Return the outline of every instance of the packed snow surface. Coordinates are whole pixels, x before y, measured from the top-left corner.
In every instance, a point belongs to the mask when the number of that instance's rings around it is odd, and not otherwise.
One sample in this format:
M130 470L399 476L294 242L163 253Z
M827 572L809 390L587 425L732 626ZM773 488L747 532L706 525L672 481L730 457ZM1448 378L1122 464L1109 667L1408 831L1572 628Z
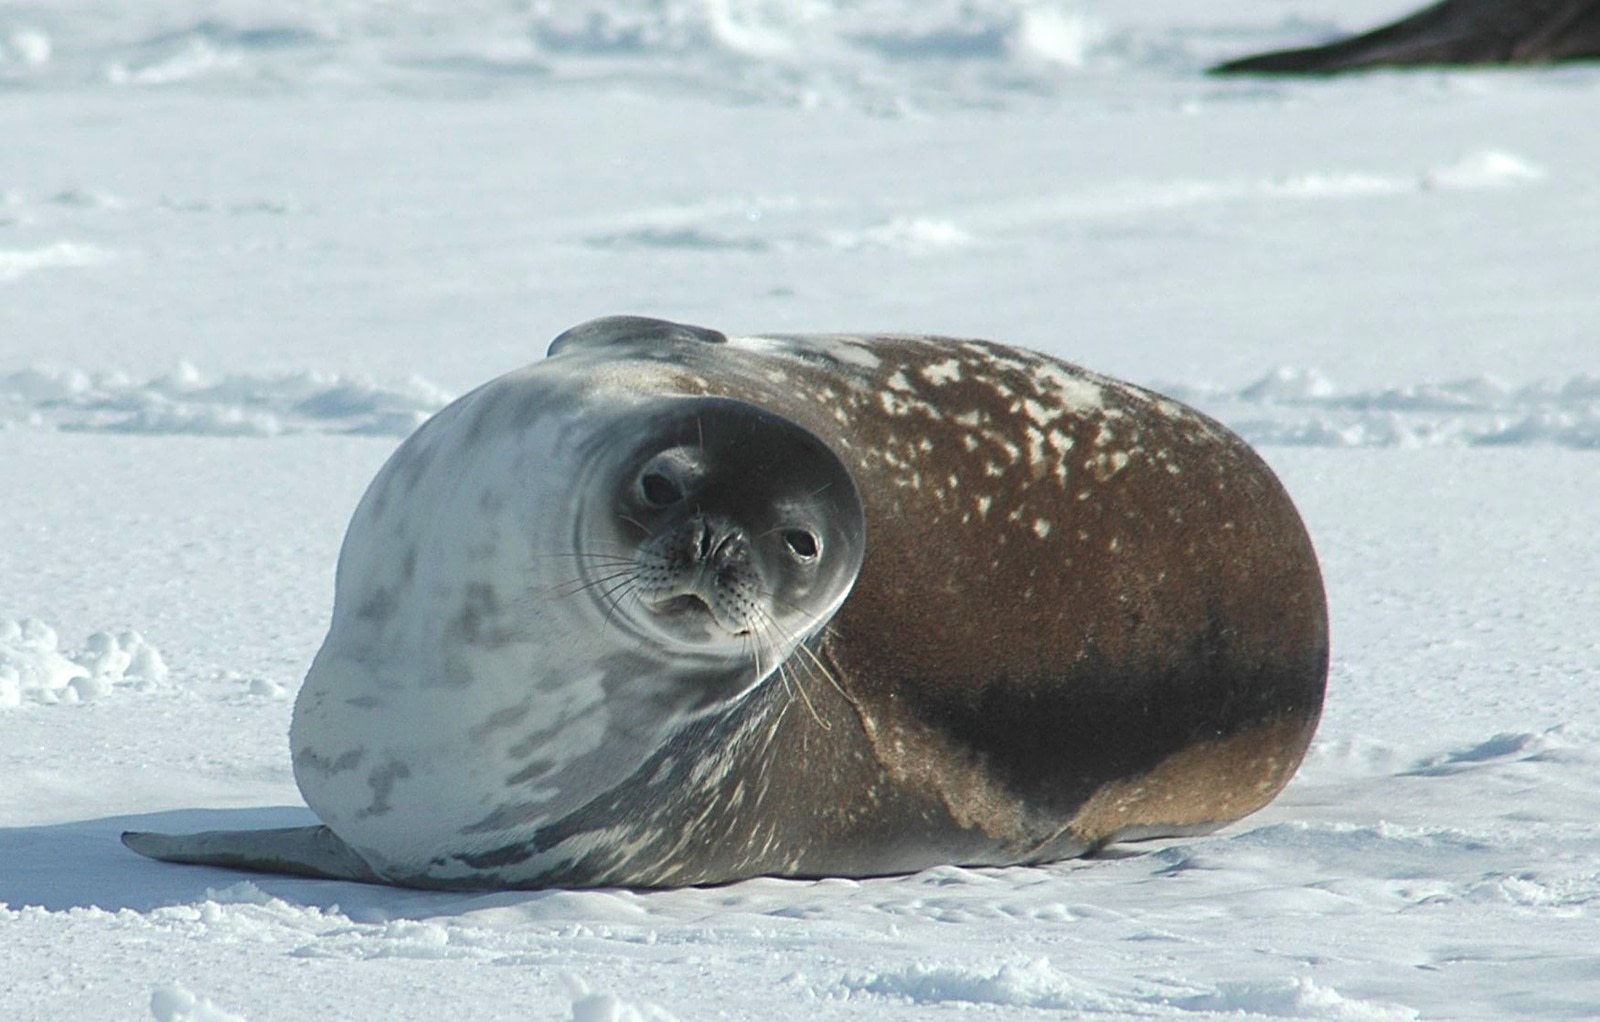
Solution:
M959 0L586 0L582 2L290 0L15 0L0 4L0 770L0 1011L15 1019L697 1019L701 1018L1580 1019L1600 1013L1600 252L1600 136L1579 129L1600 102L1600 69L1386 73L1316 82L1206 79L1208 62L1370 27L1409 8L1394 0L1232 0L1211 4ZM310 820L292 782L285 739L291 701L328 619L337 544L361 490L398 440L457 393L536 358L563 327L615 311L665 316L735 331L923 331L1011 340L1147 385L1204 408L1257 444L1301 506L1324 561L1335 635L1327 714L1305 766L1275 805L1213 836L1120 847L1104 858L1033 869L947 869L877 880L756 881L710 890L439 894L164 866L124 851L119 830L286 826Z

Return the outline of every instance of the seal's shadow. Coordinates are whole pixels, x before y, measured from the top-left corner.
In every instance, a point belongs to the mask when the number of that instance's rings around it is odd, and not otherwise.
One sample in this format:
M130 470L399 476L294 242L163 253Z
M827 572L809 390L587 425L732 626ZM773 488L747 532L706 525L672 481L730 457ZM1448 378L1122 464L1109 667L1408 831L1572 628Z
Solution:
M169 906L193 905L207 901L244 904L273 897L294 906L339 912L358 923L419 920L478 912L510 912L509 918L541 924L585 923L642 924L653 914L692 920L711 919L726 905L725 887L651 891L621 888L443 892L159 862L136 854L121 844L119 835L126 830L185 833L208 830L246 830L313 825L317 819L304 806L245 809L193 809L111 817L58 825L0 828L0 904L15 910L31 906L57 911L81 908L146 912ZM761 877L738 885L755 901L789 902L806 882Z
M790 911L796 898L857 897L839 889L817 890L815 881L762 877L727 885L656 891L621 888L524 890L493 892L440 892L160 862L145 858L121 846L120 833L128 830L182 833L218 829L261 829L309 825L317 821L304 806L242 809L190 809L30 827L0 828L0 903L14 910L31 906L57 911L81 908L146 912L168 906L193 905L207 901L254 902L268 896L295 906L337 911L360 923L426 919L487 910L509 910L520 920L545 923L579 922L642 923L650 916L702 921L736 909L761 913ZM875 887L857 894L872 901L892 885L942 884L941 874L968 874L958 867L940 867L923 873L832 884ZM1064 873L1090 867L1094 861L1139 857L1170 841L1110 846L1086 858L1032 868Z
M195 809L111 817L58 825L0 828L0 902L15 910L32 905L54 911L76 908L147 911L165 906L192 904L207 900L250 900L250 895L216 894L244 883L252 884L263 894L296 905L326 909L337 906L351 918L366 921L435 916L469 909L481 896L407 890L355 883L305 879L216 868L179 866L148 860L123 847L118 836L126 830L170 832L303 826L317 821L303 806L227 810Z

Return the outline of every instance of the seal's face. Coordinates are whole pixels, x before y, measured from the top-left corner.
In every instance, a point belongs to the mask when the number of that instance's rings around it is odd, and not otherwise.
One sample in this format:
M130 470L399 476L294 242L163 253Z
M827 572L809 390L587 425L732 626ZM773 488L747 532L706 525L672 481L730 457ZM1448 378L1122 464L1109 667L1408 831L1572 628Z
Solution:
M864 553L865 524L861 500L849 471L820 439L791 421L746 403L718 398L680 399L649 411L649 429L633 431L649 439L620 458L608 458L598 489L608 500L585 515L578 536L589 588L612 623L621 622L675 653L753 660L762 677L832 616L855 581Z

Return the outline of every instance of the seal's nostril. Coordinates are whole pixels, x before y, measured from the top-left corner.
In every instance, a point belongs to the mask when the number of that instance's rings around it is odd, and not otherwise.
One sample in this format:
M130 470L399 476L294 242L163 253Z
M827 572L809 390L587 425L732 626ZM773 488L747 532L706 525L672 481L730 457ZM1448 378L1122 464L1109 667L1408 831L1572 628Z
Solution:
M718 539L712 552L712 559L720 561L725 560L732 554L737 543L742 537L740 532L735 529L727 532Z

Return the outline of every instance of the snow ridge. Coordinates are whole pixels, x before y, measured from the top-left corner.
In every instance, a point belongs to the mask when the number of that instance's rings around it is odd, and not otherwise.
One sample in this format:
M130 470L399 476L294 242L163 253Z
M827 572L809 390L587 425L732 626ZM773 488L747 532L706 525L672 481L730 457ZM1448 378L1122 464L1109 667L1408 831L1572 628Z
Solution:
M103 0L55 0L0 9L0 88L39 90L184 90L232 95L341 94L469 97L582 86L814 109L853 109L894 117L932 109L993 109L1035 100L1055 102L1076 97L1085 78L1137 71L1190 77L1221 58L1352 30L1358 24L1308 23L1294 15L1264 26L1260 16L1220 22L1151 18L1148 12L1084 0L577 0L560 3L507 3L502 0L393 0L377 6L358 0L166 0L159 4L104 5ZM1223 82L1208 91L1210 97L1273 97L1291 93L1292 87Z
M1281 367L1240 390L1181 384L1156 384L1156 389L1204 409L1256 444L1348 448L1370 447L1547 446L1600 451L1600 377L1582 373L1563 381L1538 381L1518 387L1484 374L1443 383L1429 383L1346 391L1315 369Z
M1157 383L1154 388L1204 409L1259 446L1365 447L1544 446L1600 451L1600 377L1587 374L1514 386L1486 374L1445 382L1346 391L1315 369L1280 367L1239 390L1207 385ZM390 387L363 378L306 371L275 375L237 374L211 380L187 362L174 373L139 381L118 372L36 367L0 374L0 428L42 428L84 432L166 435L267 437L311 433L404 436L451 399L450 393L419 377Z
M606 250L719 251L751 254L880 250L918 256L962 253L970 248L1009 247L1034 241L1040 232L1071 224L1124 221L1141 217L1182 216L1187 210L1269 203L1357 202L1374 199L1529 187L1549 177L1545 168L1519 155L1498 149L1480 149L1418 168L1313 170L1289 175L1195 177L1110 180L1066 190L1018 196L941 210L864 210L844 208L836 199L793 194L715 196L680 204L629 210L596 221L575 239L582 245Z
M322 433L404 436L451 399L451 394L417 376L397 386L385 386L363 378L306 371L274 375L238 374L212 380L186 362L173 373L139 381L115 371L89 372L67 368L36 367L0 374L0 428L30 426L82 432L216 436L267 437L289 434Z
M1178 65L1191 72L1255 39L1248 27L1217 40L1204 33L1139 26L1110 28L1073 0L810 0L799 4L765 0L589 0L555 4L510 4L493 0L468 0L444 7L429 0L400 0L377 7L356 1L183 0L109 8L92 0L59 0L0 14L0 86L37 88L198 89L269 94L297 91L400 91L409 94L468 94L589 82L807 107L855 107L893 114L913 105L992 106L1001 96L1062 95L1081 74L1101 66Z

